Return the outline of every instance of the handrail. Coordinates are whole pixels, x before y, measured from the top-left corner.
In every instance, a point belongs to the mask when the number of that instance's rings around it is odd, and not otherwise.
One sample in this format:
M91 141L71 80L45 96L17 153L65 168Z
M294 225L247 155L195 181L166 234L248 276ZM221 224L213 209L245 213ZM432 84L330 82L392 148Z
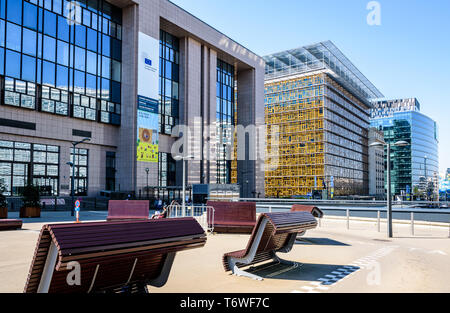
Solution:
M350 229L350 212L377 212L377 226L378 232L380 232L381 226L381 212L386 212L388 208L361 208L327 207L321 206L320 209L324 211L340 211L345 212L346 221L346 225L347 229ZM415 222L417 219L414 213L437 214L448 214L450 217L450 209L436 209L432 210L428 209L420 209L410 208L394 209L393 207L392 212L395 213L401 213L410 214L411 235L414 236L415 232ZM273 210L290 210L292 205L274 204L257 204L257 209L268 209L269 213ZM438 221L440 223L449 224L449 239L450 237L450 219L444 222ZM321 226L320 222L318 226Z
M215 210L213 207L204 205L199 206L191 205L186 205L184 215L182 205L175 203L171 203L171 205L167 206L167 218L173 218L192 217L196 218L199 223L207 233L213 233L214 229L214 224Z
M350 200L341 200L337 199L331 200L302 199L285 199L263 198L241 198L234 201L254 202L258 203L265 202L291 203L318 203L322 204L326 203L333 204L360 204L385 205L387 200L356 200L358 199ZM444 205L448 206L450 203L450 201L405 201L393 200L392 203L394 205ZM216 198L219 200L230 200L227 198Z

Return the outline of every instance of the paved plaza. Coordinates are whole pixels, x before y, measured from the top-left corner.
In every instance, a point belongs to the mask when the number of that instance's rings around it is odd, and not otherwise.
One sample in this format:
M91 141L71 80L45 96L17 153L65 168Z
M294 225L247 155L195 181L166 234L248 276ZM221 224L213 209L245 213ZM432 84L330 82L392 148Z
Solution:
M450 260L449 227L440 227L429 224L415 225L415 236L411 235L410 225L404 224L394 224L394 239L388 241L384 223L379 233L375 221L351 221L349 231L346 227L346 221L338 218L325 218L317 229L309 231L303 239L296 242L292 251L287 254L280 254L282 258L298 262L295 266L272 264L265 264L249 270L263 277L265 281L256 281L243 277L236 277L224 272L222 265L222 255L227 252L244 249L249 239L249 235L209 235L205 248L177 253L168 283L162 288L149 287L150 292L177 293L191 292L196 293L246 293L351 292L450 292L450 269L448 265ZM24 219L23 230L0 232L0 292L15 293L22 292L25 284L36 243L42 225L49 223L74 221L69 212L43 212L41 219ZM82 221L106 220L107 212L83 212ZM13 212L9 218L15 218Z

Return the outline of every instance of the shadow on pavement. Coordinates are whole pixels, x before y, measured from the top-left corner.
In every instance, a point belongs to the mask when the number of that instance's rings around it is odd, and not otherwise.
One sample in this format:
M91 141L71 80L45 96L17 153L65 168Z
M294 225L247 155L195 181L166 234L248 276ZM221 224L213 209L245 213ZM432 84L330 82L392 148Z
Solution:
M302 238L296 240L295 244L306 245L311 245L330 246L349 246L351 245L328 238Z
M299 263L297 267L275 263L268 263L256 267L252 267L246 270L250 273L257 275L265 279L270 279L300 281L321 282L322 285L331 285L343 279L354 272L358 271L360 268L356 266L352 266L328 264L311 264L307 263L303 264Z
M21 219L24 225L31 223L65 223L76 222L76 216L71 216L71 212L41 212L41 218L20 218L18 212L13 212L9 214L8 218L15 219ZM92 211L86 212L80 211L80 221L82 222L99 221L106 220L107 214L109 214L105 211Z

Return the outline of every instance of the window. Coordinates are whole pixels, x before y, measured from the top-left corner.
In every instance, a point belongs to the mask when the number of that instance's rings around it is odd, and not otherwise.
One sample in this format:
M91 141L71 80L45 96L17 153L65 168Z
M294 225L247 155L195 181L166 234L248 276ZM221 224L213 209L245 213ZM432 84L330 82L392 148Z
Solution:
M216 150L218 151L217 170L217 184L229 184L231 181L231 162L227 158L227 149L233 145L232 139L231 128L235 124L234 113L234 88L235 84L234 79L234 67L231 65L218 59L217 64L217 83L216 114L217 122L216 120L218 138L217 136L217 146Z
M7 0L7 19L18 24L21 24L22 20L22 1L20 0Z
M6 75L17 78L20 78L20 72L21 60L20 55L19 53L8 50L6 52L6 67L5 71Z
M37 28L37 6L34 5L28 2L24 1L24 9L23 16L24 20L23 21L23 25L34 30L38 29Z
M54 37L56 37L56 31L57 27L56 18L56 14L53 13L46 10L44 10L44 33L47 35Z
M159 132L170 135L172 134L172 128L178 123L179 115L179 76L178 72L179 64L179 39L161 30L160 35L160 84L159 89L160 98L159 107L160 119Z
M105 190L110 191L115 191L115 187L116 159L116 153L114 152L106 152L106 183Z
M6 26L6 39L7 37L6 46L7 48L21 52L21 45L22 31L21 27L14 24L8 22Z
M23 31L23 48L22 52L29 55L34 56L36 56L36 37L37 39L36 32L24 28Z
M80 196L87 196L88 188L88 150L86 149L71 148L71 154L70 159L72 163L75 156L75 160L74 164L75 166L74 173L75 171L74 180L74 187L75 195ZM72 183L72 175L73 171L71 169L70 178Z
M176 186L176 163L174 159L172 158L170 154L166 153L159 153L159 172L158 170L159 176L159 186L162 187L172 186Z
M29 81L35 81L36 75L36 59L32 57L30 57L26 55L22 55L22 79Z
M54 114L63 114L95 121L120 124L120 109L121 95L121 10L101 0L78 1L79 5L75 20L79 23L72 25L66 18L69 14L66 0L0 0L0 76L0 81L7 77L37 84L35 99L28 99L28 94L10 90L7 94L7 105L30 107ZM102 100L114 103L114 109L97 114L96 104L85 106L72 103L72 96L66 101L58 101L42 93L41 84L59 92L71 92L75 94L94 98L93 103ZM42 100L43 105L34 105ZM98 114L104 117L97 119Z
M31 177L35 185L39 186L41 195L48 196L54 196L58 195L59 177L59 147L45 145L6 141L0 141L0 179L6 184L7 190L7 195L14 196L19 196Z

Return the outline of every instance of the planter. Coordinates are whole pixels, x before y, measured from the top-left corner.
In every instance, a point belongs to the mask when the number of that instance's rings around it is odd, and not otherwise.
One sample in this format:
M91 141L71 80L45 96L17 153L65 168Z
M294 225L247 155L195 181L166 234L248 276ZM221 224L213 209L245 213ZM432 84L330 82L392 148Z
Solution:
M40 218L41 212L41 208L37 207L22 207L20 210L20 218Z
M7 219L8 217L8 208L6 207L0 207L0 219Z

